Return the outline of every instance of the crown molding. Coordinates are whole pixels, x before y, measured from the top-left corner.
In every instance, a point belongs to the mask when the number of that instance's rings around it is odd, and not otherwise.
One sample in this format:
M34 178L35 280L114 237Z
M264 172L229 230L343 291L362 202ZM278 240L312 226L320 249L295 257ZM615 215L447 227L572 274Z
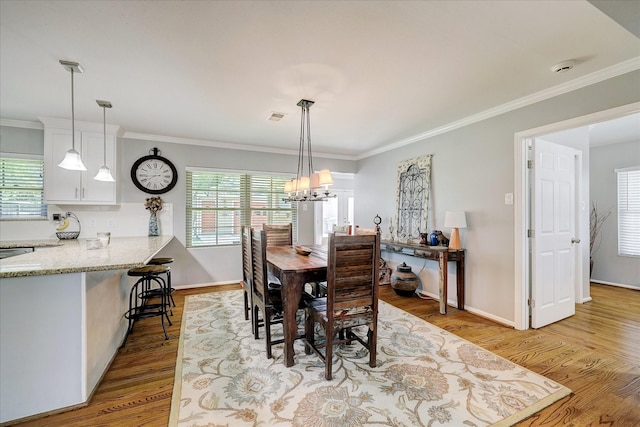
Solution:
M8 119L0 119L0 126L14 127L19 128L30 129L43 130L44 126L41 122L34 122L18 120Z
M609 67L561 84L509 102L462 119L398 141L355 157L359 160L389 151L448 132L530 105L582 88L598 83L602 81L640 69L640 56Z
M217 148L236 150L261 152L297 156L298 150L282 149L269 147L213 141L193 139L167 136L130 132L124 132L124 138L177 144L203 146ZM355 156L340 155L316 152L314 150L313 155L314 158L326 158L355 161Z

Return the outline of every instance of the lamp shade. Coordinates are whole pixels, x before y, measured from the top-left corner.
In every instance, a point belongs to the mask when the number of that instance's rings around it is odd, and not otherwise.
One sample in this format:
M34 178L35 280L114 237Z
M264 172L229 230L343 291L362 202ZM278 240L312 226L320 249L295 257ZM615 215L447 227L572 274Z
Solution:
M99 168L98 172L94 178L94 180L106 182L115 182L115 180L111 174L110 169L105 165L104 165Z
M464 211L446 211L445 215L444 226L446 228L467 228L466 215Z
M87 170L82 161L80 154L76 150L72 148L67 151L64 158L58 165L59 167L70 170L74 170L85 171Z
M328 186L333 184L333 179L331 173L329 169L321 169L319 173L319 184L322 185Z

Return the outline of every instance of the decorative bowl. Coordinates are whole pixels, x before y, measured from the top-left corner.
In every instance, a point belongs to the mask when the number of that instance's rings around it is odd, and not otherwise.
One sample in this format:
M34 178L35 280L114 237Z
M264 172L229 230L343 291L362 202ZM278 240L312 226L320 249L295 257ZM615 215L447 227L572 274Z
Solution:
M312 252L312 250L306 247L300 246L295 246L295 251L300 255L307 256L311 254Z
M79 231L75 231L73 232L56 232L56 236L61 240L69 240L78 238L78 237L80 233Z

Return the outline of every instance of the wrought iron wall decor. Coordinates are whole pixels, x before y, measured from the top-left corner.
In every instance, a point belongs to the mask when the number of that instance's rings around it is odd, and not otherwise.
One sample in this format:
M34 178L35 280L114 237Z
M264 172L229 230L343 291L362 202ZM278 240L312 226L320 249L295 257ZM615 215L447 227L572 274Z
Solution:
M397 191L396 195L397 225L396 230L399 241L411 241L420 239L420 233L427 232L430 190L431 170L431 165L432 155L426 155L402 161L398 166Z

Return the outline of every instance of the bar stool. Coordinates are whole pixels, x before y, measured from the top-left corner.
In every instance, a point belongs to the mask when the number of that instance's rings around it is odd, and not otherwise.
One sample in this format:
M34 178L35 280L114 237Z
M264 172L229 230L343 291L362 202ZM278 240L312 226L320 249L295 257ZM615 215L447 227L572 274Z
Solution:
M172 257L157 257L152 259L146 265L163 265L170 264L174 261ZM171 287L171 268L167 272L167 289L169 293L169 300L171 301L171 305L176 306L176 302L173 299L173 294L176 290ZM173 310L170 310L172 317L173 315Z
M130 292L129 301L129 310L123 315L128 321L128 328L121 347L124 347L129 334L132 332L135 322L140 319L160 316L162 326L166 340L169 339L165 325L165 317L170 327L172 324L168 316L168 308L170 304L167 298L167 283L160 275L168 273L169 267L162 265L147 265L143 267L133 268L127 271L127 275L131 277L139 277L132 287ZM159 298L160 302L151 303L148 301L154 298ZM158 285L158 288L152 287L154 283Z

